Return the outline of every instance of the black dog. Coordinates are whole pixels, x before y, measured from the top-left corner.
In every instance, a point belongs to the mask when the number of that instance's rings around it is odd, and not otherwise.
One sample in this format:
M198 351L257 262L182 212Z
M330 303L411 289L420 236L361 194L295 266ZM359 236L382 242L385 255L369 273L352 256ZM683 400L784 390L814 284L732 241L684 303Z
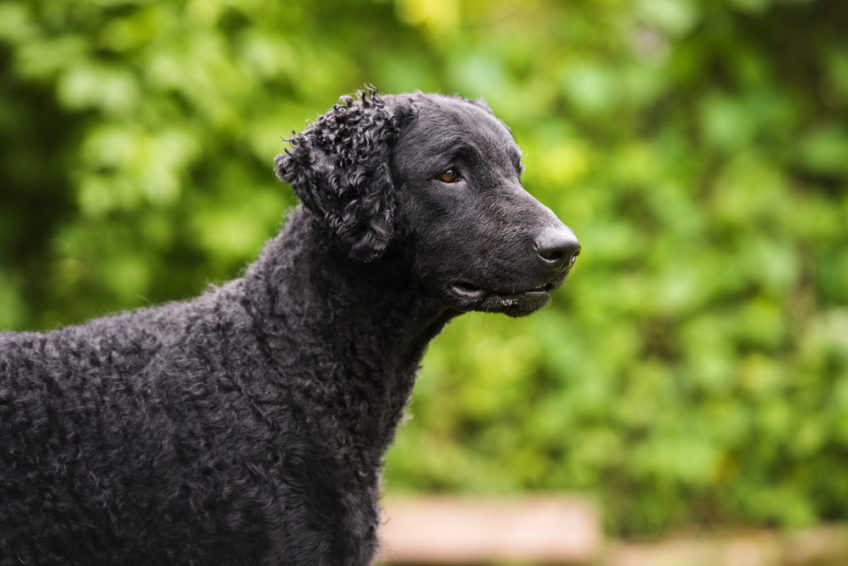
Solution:
M292 147L274 160L278 176L291 184L302 202L243 276L192 300L121 314L46 333L0 333L0 564L182 564L367 565L377 548L379 477L382 461L411 392L418 365L428 342L455 316L470 309L524 316L545 305L567 274L580 248L572 232L520 187L520 154L507 129L483 103L438 95L379 96L371 93L345 99L290 141Z

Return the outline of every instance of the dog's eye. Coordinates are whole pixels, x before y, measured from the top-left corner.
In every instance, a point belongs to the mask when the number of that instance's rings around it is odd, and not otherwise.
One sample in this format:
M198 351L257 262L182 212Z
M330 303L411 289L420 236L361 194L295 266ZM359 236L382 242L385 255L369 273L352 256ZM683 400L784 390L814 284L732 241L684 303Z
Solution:
M460 178L459 173L454 169L448 169L440 174L437 178L441 181L445 183L453 183L457 182Z

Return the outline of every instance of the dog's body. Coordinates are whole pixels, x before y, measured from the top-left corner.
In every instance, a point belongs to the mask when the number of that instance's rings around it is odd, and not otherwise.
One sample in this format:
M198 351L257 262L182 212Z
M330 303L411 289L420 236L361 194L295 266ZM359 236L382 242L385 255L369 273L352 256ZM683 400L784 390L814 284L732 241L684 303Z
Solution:
M46 333L0 333L0 564L370 564L377 546L379 476L383 457L408 400L425 346L453 316L470 309L526 315L547 303L549 291L561 284L579 248L573 233L519 186L520 156L506 128L480 103L436 95L367 96L340 104L291 140L293 147L274 162L278 172L303 201L242 277L192 300L117 315Z

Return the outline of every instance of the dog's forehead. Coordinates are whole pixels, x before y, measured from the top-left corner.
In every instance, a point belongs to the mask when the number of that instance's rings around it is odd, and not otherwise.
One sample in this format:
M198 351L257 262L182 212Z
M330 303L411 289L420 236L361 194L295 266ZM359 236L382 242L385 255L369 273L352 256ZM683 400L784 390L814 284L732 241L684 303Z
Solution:
M510 132L506 126L491 113L482 107L468 100L438 96L427 98L425 103L419 105L417 125L421 129L430 134L437 133L439 137L460 137L482 145L507 147L515 145Z
M505 147L515 145L511 135L507 127L482 106L468 100L436 94L419 94L408 97L414 109L413 118L405 134L417 145L439 144L446 139L463 139L476 145Z

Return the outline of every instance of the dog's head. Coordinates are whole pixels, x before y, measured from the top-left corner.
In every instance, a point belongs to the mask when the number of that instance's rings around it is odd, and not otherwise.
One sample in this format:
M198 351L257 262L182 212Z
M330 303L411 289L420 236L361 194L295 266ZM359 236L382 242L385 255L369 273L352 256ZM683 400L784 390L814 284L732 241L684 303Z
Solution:
M574 235L554 214L526 192L520 184L521 154L506 126L480 101L430 94L379 96L372 92L360 95L358 101L347 97L303 131L290 138L292 147L274 160L278 176L291 184L304 205L318 217L354 261L377 261L393 244L411 249L414 275L447 306L460 311L480 310L516 316L531 313L548 302L550 292L562 283L581 248Z

